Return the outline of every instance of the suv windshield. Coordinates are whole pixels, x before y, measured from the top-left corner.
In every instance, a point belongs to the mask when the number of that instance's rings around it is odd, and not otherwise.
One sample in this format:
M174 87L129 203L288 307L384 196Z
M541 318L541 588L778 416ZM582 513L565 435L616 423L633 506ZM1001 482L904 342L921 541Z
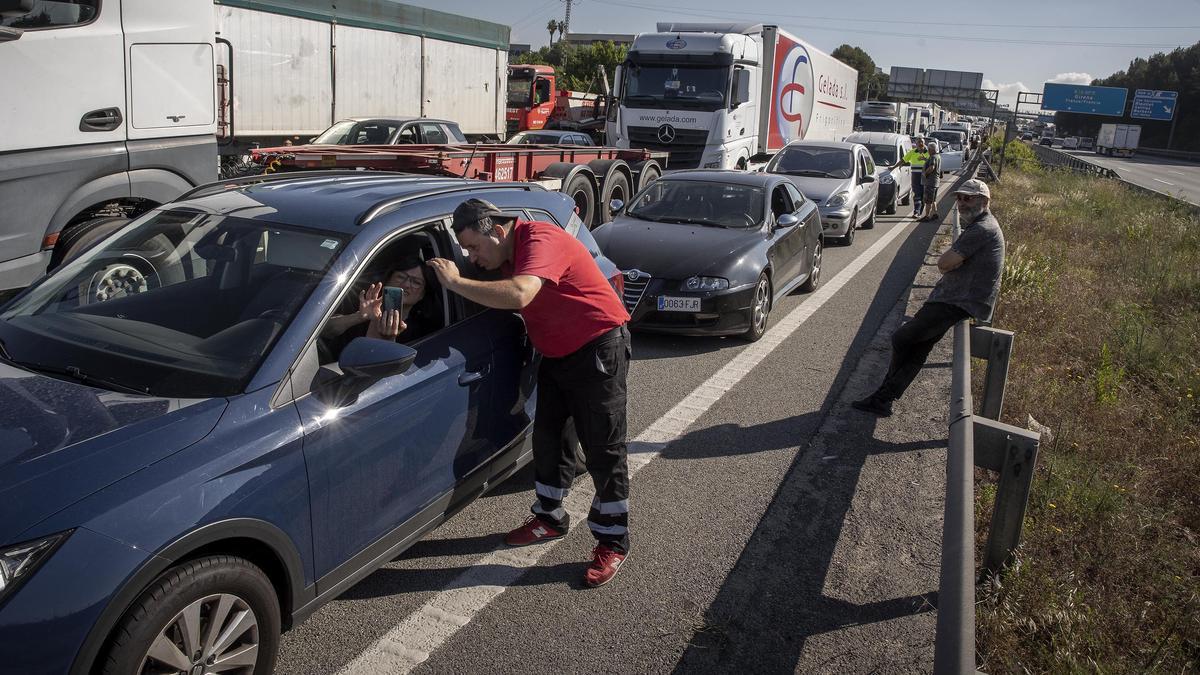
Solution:
M755 186L691 180L675 180L664 178L655 182L634 199L633 204L627 213L635 218L657 222L698 224L732 228L753 227L761 222L764 212L764 193L762 188Z
M845 179L853 176L853 165L852 154L849 149L814 146L789 146L780 151L770 163L766 170L771 173L816 177Z
M7 306L0 315L0 338L6 360L33 371L109 389L183 398L226 396L241 392L273 344L314 289L345 243L340 235L176 209L146 217L69 262Z
M730 69L726 66L717 66L650 64L640 65L633 63L628 66L625 76L624 104L632 108L686 108L712 111L725 108Z

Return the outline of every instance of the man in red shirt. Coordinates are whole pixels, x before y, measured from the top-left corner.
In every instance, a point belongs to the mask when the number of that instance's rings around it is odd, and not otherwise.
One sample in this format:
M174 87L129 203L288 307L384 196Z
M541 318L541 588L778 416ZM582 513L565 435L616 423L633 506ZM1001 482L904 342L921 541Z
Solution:
M566 421L573 418L596 490L587 523L598 542L584 580L588 586L600 586L614 577L629 552L628 519L629 477L626 452L626 380L631 349L627 311L584 245L556 224L505 217L497 207L481 199L469 199L454 211L452 228L472 262L488 270L501 270L506 277L495 282L463 278L453 262L441 258L428 261L445 287L483 306L520 311L532 343L542 355L538 373L538 389L533 438L536 501L532 507L532 517L504 537L509 546L522 546L565 536L570 520L562 504L574 479L575 455L562 441Z

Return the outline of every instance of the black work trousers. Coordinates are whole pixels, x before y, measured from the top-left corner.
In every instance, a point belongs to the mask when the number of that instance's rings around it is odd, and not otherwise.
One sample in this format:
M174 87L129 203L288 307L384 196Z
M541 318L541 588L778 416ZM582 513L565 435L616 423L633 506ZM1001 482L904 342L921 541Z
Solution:
M970 316L966 311L956 306L938 302L926 302L918 311L914 317L896 330L892 337L892 353L890 366L886 377L876 392L877 397L890 401L900 398L924 365L931 350L944 335L958 322Z
M587 468L594 482L596 495L588 515L588 524L597 541L626 552L629 548L628 523L629 477L626 440L627 373L631 351L631 336L624 324L602 335L570 355L560 358L543 357L539 367L533 446L537 500L532 508L533 512L563 531L569 526L569 517L562 505L575 478L576 461L574 447L564 442L564 427L571 418L585 454Z

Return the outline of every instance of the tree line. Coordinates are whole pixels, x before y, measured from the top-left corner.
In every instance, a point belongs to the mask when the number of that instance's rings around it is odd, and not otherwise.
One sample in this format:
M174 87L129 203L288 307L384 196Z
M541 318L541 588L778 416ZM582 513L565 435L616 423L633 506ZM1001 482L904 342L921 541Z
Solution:
M1190 47L1176 49L1168 53L1157 53L1148 58L1135 58L1127 69L1091 82L1093 86L1121 87L1129 90L1124 117L1120 118L1061 112L1055 115L1060 135L1095 136L1103 123L1138 124L1142 126L1141 146L1166 149L1171 122L1146 120L1129 117L1136 89L1156 89L1177 91L1176 124L1172 149L1179 150L1200 151L1200 41Z
M598 68L602 66L611 84L616 67L625 61L627 47L610 41L600 42L590 45L573 45L560 39L552 45L518 55L509 60L512 64L537 64L554 66L557 76L558 86L578 91L590 91L594 93L601 93L603 88L598 79Z

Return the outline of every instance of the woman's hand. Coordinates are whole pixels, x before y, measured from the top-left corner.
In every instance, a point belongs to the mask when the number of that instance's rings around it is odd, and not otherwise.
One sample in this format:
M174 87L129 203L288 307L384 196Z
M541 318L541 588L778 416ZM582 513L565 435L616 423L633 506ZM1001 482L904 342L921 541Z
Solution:
M367 332L367 337L391 340L395 340L398 335L407 329L407 324L401 319L399 310L392 310L387 312L380 312L376 318L372 319Z
M358 299L359 305L358 316L361 321L374 321L382 314L382 283L372 283L365 291L360 291Z

